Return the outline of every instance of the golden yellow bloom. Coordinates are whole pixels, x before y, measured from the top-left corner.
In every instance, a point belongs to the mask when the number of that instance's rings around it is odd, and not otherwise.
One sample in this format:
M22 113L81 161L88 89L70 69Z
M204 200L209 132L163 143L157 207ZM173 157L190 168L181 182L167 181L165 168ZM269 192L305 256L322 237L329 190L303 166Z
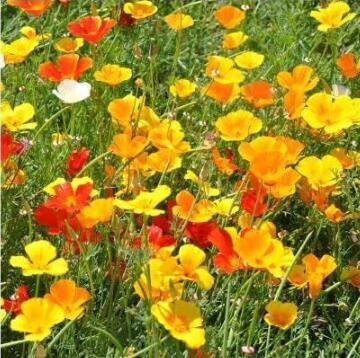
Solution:
M209 56L208 61L206 67L206 74L214 79L214 81L224 84L237 84L243 81L245 77L242 72L238 69L234 68L234 61L228 58L221 56Z
M6 126L9 131L18 131L30 129L34 129L37 125L36 121L28 123L33 117L35 113L33 106L29 103L24 103L20 105L16 106L12 109L8 101L4 101L0 107L0 118L1 124Z
M239 211L239 206L235 204L235 203L233 198L225 198L221 199L218 199L213 202L214 206L214 211L219 215L227 217L227 216L232 215Z
M56 249L50 242L43 240L39 240L31 243L25 246L25 250L28 257L22 256L11 256L10 261L10 265L13 267L17 267L21 268L24 276L40 275L44 274L48 274L53 276L57 276L65 274L68 270L68 264L63 258L59 258L55 260L56 256Z
M239 67L247 70L251 70L256 68L260 66L263 63L264 59L264 55L251 51L247 51L240 54L235 57L235 62Z
M215 19L225 28L227 29L231 29L237 27L245 18L245 12L241 10L236 7L229 5L224 5L219 8L214 14Z
M314 156L306 157L300 161L297 167L298 172L302 175L306 177L309 183L314 190L319 190L319 189L335 185L338 181L341 173L343 169L341 164L338 159L330 155L326 155L320 159Z
M318 297L320 293L322 286L322 282L335 270L337 266L334 257L327 255L322 256L321 259L317 258L314 254L309 254L304 257L302 261L305 266L306 277L309 284L309 296L314 299Z
M272 301L267 304L265 308L267 313L264 317L264 321L271 326L275 326L281 329L285 330L289 328L293 324L297 318L298 310L297 306L293 303L284 303L277 301Z
M187 280L194 281L198 284L201 289L209 290L213 286L214 280L213 276L209 272L206 266L201 266L205 260L206 256L203 250L194 245L191 244L181 245L178 256L180 263L180 274L181 278Z
M165 148L170 149L178 153L182 153L188 151L190 148L190 144L183 140L185 136L181 125L178 121L165 119L156 127L151 130L149 134L149 138L151 142L156 148L160 149Z
M47 33L42 34L38 35L35 28L29 26L25 26L20 29L20 33L30 40L37 41L38 43L50 37L51 35Z
M51 285L50 290L50 294L46 294L44 298L60 306L64 313L66 319L73 320L80 317L83 313L85 308L84 308L83 304L92 298L90 294L85 288L76 287L74 280L67 280L63 279L55 282Z
M10 327L13 331L24 332L25 334L25 339L29 341L41 341L51 334L52 327L66 319L62 308L58 305L45 298L32 298L22 303L21 308L21 313L14 318L10 323Z
M161 185L151 192L141 192L135 199L126 201L125 200L115 199L114 201L114 205L124 210L128 210L132 211L137 214L142 214L150 216L157 216L165 212L164 210L156 209L156 206L166 199L171 193L171 189L165 185Z
M318 93L311 96L306 103L306 108L302 110L301 114L306 123L313 128L318 129L323 128L326 134L337 133L353 125L354 109L352 100L349 96L343 95L333 98L331 95L324 92L325 93Z
M214 214L214 208L212 202L206 199L203 199L196 203L195 197L189 192L184 189L177 194L176 199L176 204L172 210L173 214L184 220L197 223L209 221Z
M346 149L344 148L339 148L341 147L333 149L329 154L337 158L341 163L344 169L350 169L357 165L360 165L360 153L355 151L346 151Z
M300 64L293 69L291 73L287 71L282 71L277 74L277 80L280 85L284 88L296 93L304 93L312 89L316 86L319 81L319 77L314 76L314 70L309 66Z
M326 32L331 29L339 28L340 27L347 22L351 21L356 15L353 11L349 13L350 9L349 5L343 1L334 1L329 4L326 8L311 11L310 16L314 18L321 23L318 26L318 30L322 32Z
M231 112L224 116L218 118L215 124L216 129L220 132L221 138L226 141L240 141L244 139L250 135L256 133L260 131L262 127L262 123L260 119L254 116L251 112L244 110L236 110L238 111Z
M241 31L237 31L239 32L233 32L225 34L224 35L222 46L225 49L233 49L237 48L245 42L248 38L248 36Z
M3 164L1 169L3 173L4 177L2 181L1 188L7 189L11 188L16 185L20 185L24 183L26 179L26 173L18 167L17 163L11 159L7 159L4 164Z
M182 161L178 153L170 149L162 148L156 152L149 155L147 159L147 164L150 169L162 173L166 172L170 172L177 169L181 167Z
M65 143L65 140L69 137L66 134L57 132L59 133L55 133L51 134L52 145L56 147L57 146L59 146Z
M59 40L54 44L54 48L58 51L66 53L71 53L75 52L84 45L84 41L83 38L78 38L64 37Z
M328 220L335 223L338 223L344 220L345 218L345 214L342 210L338 208L333 204L331 205L325 209L324 213Z
M94 77L97 81L106 83L107 84L111 86L115 86L121 83L130 79L132 75L132 72L130 68L122 67L121 67L117 65L108 64L103 66L102 66L101 70L97 71L94 73Z
M142 136L134 136L133 138L130 132L120 134L113 136L113 143L109 147L109 151L122 158L130 159L135 157L141 153L145 148L148 144L148 139Z
M156 13L158 9L151 1L136 1L132 3L128 2L124 4L124 12L131 15L134 19L139 20L145 19L146 18Z
M31 52L35 49L39 42L32 40L25 37L22 37L16 40L15 40L9 44L6 44L0 41L0 49L4 56L5 64L17 64L23 62Z
M164 19L167 24L172 30L176 31L180 31L186 28L193 26L194 22L192 17L189 15L184 14L180 12L174 12L164 17Z
M185 98L189 96L193 93L194 93L197 87L198 86L194 83L186 79L178 79L174 84L170 86L170 92L173 96L177 96L181 98Z
M202 326L203 321L201 315L200 310L195 304L179 300L178 300L173 302L161 301L151 306L151 313L165 329L169 331L174 338L185 342L186 346L191 349L197 349L205 344L205 332Z
M77 216L77 218L83 228L90 228L99 223L106 223L110 220L113 213L113 204L114 198L108 198L104 199L102 198L93 200L90 204L82 208L80 212Z

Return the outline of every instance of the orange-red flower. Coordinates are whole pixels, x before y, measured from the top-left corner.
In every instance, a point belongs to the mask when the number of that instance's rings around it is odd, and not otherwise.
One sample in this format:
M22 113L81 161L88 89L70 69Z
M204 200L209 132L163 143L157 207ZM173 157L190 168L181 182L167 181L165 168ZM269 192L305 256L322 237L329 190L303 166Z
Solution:
M27 286L25 285L21 285L16 288L15 293L10 299L5 299L2 308L6 310L4 311L10 312L14 312L17 316L17 314L21 313L21 304L27 300L29 299Z
M240 89L246 101L253 105L256 108L261 108L269 106L273 103L273 96L274 90L272 86L268 82L259 80L260 81L255 81L246 85L245 85Z
M109 32L112 27L116 25L116 20L108 18L102 19L98 16L85 16L76 21L69 23L67 27L68 30L72 35L77 36L82 38L86 41L90 43L97 43Z
M346 53L348 54L343 54L337 59L336 63L337 65L340 69L343 76L347 78L352 78L357 77L360 73L360 59L356 65L355 60L353 53Z
M79 150L76 149L71 152L67 159L67 174L70 176L75 176L81 170L85 163L88 159L90 154L90 151L85 147L84 147Z
M57 61L55 62L48 61L39 65L38 72L41 77L57 83L62 81L65 79L69 79L78 80L78 79L82 73L92 67L93 62L91 58L85 57L80 58L80 56L76 54L66 54L58 57Z
M7 3L8 5L20 8L22 10L26 13L30 15L37 16L41 16L52 4L53 0L8 0Z
M220 172L225 174L226 175L230 175L234 173L238 168L238 167L233 161L233 155L230 155L226 157L222 157L218 149L219 148L214 147L212 150L212 158L215 165Z

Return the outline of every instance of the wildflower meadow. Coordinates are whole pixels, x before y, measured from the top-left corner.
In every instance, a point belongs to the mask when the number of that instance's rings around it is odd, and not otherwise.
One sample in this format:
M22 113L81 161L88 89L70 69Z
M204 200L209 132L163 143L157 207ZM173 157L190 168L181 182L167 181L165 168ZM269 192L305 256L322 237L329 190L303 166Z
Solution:
M1 355L5 358L136 358L219 358L251 357L268 358L360 358L360 0L1 0L2 35L0 44L1 142Z

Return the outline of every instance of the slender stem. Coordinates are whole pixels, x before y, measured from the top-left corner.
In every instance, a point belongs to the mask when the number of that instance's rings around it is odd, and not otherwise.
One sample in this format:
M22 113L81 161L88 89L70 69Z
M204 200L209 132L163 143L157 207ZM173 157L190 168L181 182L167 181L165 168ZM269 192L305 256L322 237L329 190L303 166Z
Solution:
M360 335L357 340L351 349L349 353L346 357L347 358L351 358L354 352L355 353L356 353L356 349L360 342Z
M222 354L222 358L226 358L227 356L227 346L228 336L229 316L230 299L231 289L231 281L229 278L227 289L226 304L225 309L225 313L224 332L223 339Z
M48 351L51 350L52 346L56 343L63 334L75 321L76 320L70 320L56 335L50 342L47 346L47 349Z
M301 345L302 341L306 334L312 317L315 305L315 299L312 299L311 302L305 325L302 332L295 350L293 356L296 357L297 355L297 353Z
M25 339L21 340L13 341L9 342L0 344L0 349L1 349L13 346L24 343L25 343L29 342Z
M123 347L122 345L112 334L104 329L100 328L95 326L89 325L90 328L100 333L104 336L110 339L116 347L120 352L121 355L123 351Z
M153 344L139 351L132 355L126 357L129 358L133 358L137 357L142 356L142 354L147 352L153 348L154 347L165 341L168 337L165 337L160 340L160 341ZM115 358L120 358L119 356Z

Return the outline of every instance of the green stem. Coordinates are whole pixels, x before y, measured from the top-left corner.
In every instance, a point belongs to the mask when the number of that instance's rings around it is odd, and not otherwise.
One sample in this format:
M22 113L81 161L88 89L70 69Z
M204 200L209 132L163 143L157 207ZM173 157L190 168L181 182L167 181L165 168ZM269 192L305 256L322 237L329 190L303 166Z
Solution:
M305 325L302 332L295 350L293 356L296 357L297 355L297 353L301 345L302 341L306 334L312 317L315 305L315 299L312 299L311 302L308 314Z
M82 174L96 163L107 155L111 153L109 152L105 152L96 157L91 161L84 167L82 169L76 176L76 178L81 176Z
M70 320L56 335L50 342L47 346L47 349L48 351L51 350L52 346L56 343L63 334L75 321L76 320Z
M104 329L90 325L89 326L90 328L98 332L109 339L115 346L120 352L121 355L123 351L123 347L121 343L110 333Z
M229 319L230 296L231 292L231 281L229 278L227 289L226 304L225 309L225 313L224 332L223 338L222 353L222 358L226 358L227 356L227 348Z
M25 339L21 340L13 341L9 342L0 344L0 349L1 349L13 346L20 344L26 343L29 342Z

